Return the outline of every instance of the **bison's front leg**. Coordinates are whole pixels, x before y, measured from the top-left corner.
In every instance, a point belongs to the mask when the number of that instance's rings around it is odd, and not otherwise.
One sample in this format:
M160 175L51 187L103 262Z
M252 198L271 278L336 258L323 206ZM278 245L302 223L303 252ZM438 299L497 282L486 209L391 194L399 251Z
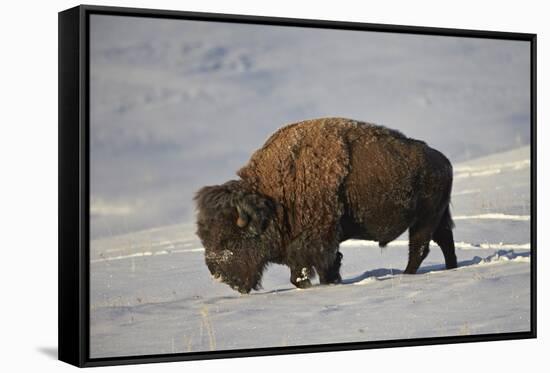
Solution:
M317 272L319 276L319 280L321 284L336 284L341 283L340 269L343 256L339 251L336 251L334 255L319 263L316 267Z
M313 272L311 268L300 266L295 267L291 268L291 276L290 280L292 284L299 288L303 289L311 287L311 279L313 276Z

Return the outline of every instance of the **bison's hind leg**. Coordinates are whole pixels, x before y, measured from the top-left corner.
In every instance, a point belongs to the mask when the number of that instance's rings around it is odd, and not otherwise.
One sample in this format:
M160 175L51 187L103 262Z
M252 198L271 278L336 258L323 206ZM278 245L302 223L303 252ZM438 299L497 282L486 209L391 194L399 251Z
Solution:
M457 268L457 261L455 251L454 240L452 231L453 225L448 206L447 206L440 218L436 220L436 224L433 223L433 219L419 221L409 228L409 257L408 264L404 273L409 274L415 274L422 262L427 256L429 252L429 243L432 238L441 248L444 256L447 269Z
M457 260L455 252L454 238L452 233L453 223L450 214L448 206L444 213L438 226L433 235L433 239L440 247L443 253L447 270L448 269L452 269L457 267Z
M429 243L431 239L434 228L433 224L425 223L417 223L409 228L409 254L408 263L404 273L407 274L415 274L423 261L429 253Z

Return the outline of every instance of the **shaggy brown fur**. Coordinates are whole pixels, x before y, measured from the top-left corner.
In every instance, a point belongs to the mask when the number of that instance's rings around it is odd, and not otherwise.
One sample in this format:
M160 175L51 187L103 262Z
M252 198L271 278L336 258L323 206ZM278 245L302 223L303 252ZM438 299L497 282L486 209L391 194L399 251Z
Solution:
M342 256L338 251L339 243L350 238L374 240L384 246L408 229L410 236L409 261L405 273L414 273L428 253L430 238L442 247L448 269L456 267L451 217L448 209L452 184L452 166L443 155L420 141L408 138L399 132L375 125L342 118L325 118L291 124L276 131L238 172L241 179L218 186L201 188L196 197L198 212L198 234L206 249L206 262L211 272L237 290L247 292L260 286L261 274L270 261L287 265L291 268L291 282L299 287L311 286L310 278L317 272L321 283L336 283L341 281L339 272Z

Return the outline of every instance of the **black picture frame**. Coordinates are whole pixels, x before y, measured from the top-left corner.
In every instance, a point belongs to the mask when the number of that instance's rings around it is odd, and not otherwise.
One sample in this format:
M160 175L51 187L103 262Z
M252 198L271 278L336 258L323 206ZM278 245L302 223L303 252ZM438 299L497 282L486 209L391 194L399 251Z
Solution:
M59 263L59 360L81 367L225 358L379 348L473 342L536 338L537 237L536 232L536 168L536 93L536 34L376 24L220 14L177 11L80 5L59 13L59 233L58 259ZM530 45L531 69L530 77L531 87L530 105L531 109L531 209L531 327L529 332L507 333L368 342L327 344L321 345L233 350L103 358L89 358L89 282L90 268L89 245L90 239L89 216L90 209L89 192L89 64L90 46L89 17L93 14L178 19L318 28L450 36L528 41Z

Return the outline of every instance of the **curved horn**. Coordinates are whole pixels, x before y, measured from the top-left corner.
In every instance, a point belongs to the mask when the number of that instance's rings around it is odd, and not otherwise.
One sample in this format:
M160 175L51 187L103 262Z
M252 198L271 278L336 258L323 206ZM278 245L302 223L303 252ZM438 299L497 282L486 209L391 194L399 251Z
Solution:
M238 227L243 228L247 226L249 222L249 218L246 214L241 211L240 207L237 207L238 216L237 223L236 221Z

